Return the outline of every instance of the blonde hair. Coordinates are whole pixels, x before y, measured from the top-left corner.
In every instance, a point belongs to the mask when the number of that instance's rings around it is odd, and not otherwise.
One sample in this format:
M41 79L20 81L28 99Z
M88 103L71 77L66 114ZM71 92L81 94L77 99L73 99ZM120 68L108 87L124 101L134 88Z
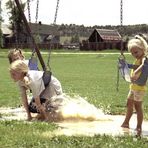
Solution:
M25 62L21 60L17 60L13 62L12 62L9 69L11 71L9 72L14 71L21 73L19 72L26 73L27 73L29 69L28 66L24 63Z
M147 55L148 53L148 45L144 38L139 35L136 35L134 39L129 40L128 45L128 51L131 52L131 49L136 47L142 50L143 50L144 54Z
M10 73L15 71L16 72L23 73L24 75L24 80L23 80L27 86L30 82L29 78L27 77L27 73L29 70L28 66L24 63L25 62L21 60L17 60L13 62L12 62L9 69Z
M22 58L24 59L25 58L23 54L21 49L11 49L10 51L9 49L8 56L9 61L10 65L14 60L12 59L14 58L16 53L19 53Z

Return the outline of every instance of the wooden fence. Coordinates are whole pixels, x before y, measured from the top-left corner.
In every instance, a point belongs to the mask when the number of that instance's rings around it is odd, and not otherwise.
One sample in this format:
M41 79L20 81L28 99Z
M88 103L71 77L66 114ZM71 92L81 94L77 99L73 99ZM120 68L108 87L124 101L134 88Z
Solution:
M80 48L78 49L86 51L91 50L96 51L100 50L111 49L119 49L120 51L121 47L121 42L88 42L84 41L86 42L82 41L84 42L80 43L80 46L76 48ZM65 47L66 46L59 44L61 43L51 43L53 44L47 43L49 44L45 43L43 44L38 44L39 49L64 49ZM7 44L6 44L5 48L15 48L17 47L22 49L29 48L33 49L34 48L32 44L19 44L9 43ZM127 50L126 43L127 45L127 42L123 42L123 50Z
M5 48L17 48L17 47L22 49L29 48L34 48L33 45L33 44L24 43L18 44L13 43L9 43L7 44L6 44ZM47 43L49 44L45 43L43 44L37 44L40 49L61 49L62 47L63 46L59 43L51 43L53 44Z
M121 49L121 44L122 46L121 42L88 42L84 41L80 46L80 50L92 50L96 51L98 50L113 49ZM123 49L126 50L126 44L128 43L124 42L123 43Z

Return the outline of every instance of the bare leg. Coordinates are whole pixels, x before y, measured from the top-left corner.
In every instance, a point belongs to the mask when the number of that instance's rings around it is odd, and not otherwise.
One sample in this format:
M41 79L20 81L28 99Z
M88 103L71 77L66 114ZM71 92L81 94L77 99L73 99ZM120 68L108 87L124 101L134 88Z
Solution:
M143 101L135 101L134 104L135 104L135 108L137 113L137 127L136 128L138 136L140 134L141 134L142 129L143 115L142 102Z
M128 128L129 128L129 122L133 113L133 107L134 101L132 99L128 99L127 102L127 111L124 122L122 123L121 127Z

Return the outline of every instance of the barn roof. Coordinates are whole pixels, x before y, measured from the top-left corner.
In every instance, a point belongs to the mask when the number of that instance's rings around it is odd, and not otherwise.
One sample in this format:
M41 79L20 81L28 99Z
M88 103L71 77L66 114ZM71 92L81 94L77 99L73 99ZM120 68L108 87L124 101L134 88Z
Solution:
M117 41L122 39L121 36L117 30L102 29L95 29L91 35L90 38L93 38L91 37L96 36L95 33L99 34L97 35L100 36L101 39L105 41Z
M96 29L97 31L100 35L102 39L107 40L121 40L121 36L118 32L117 30L113 30L103 29Z

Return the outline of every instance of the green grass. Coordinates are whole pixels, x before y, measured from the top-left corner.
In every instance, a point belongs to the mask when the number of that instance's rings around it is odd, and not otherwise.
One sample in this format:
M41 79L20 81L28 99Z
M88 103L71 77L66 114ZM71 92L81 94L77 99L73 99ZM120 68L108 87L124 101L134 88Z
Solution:
M93 137L79 136L74 136L70 137L66 136L43 136L45 132L50 130L52 135L52 130L56 128L53 124L49 124L45 123L35 122L31 124L23 122L11 121L2 121L4 122L0 122L0 129L1 133L0 138L0 147L5 148L56 148L110 148L136 148L134 147L141 148L147 148L147 146L148 142L146 138L140 139L131 136L119 137L113 137L105 135L101 136L97 135Z
M126 97L128 93L128 83L124 81L120 76L119 92L116 91L117 71L117 59L119 55L115 54L100 54L53 54L56 52L64 53L69 52L77 52L68 50L60 51L53 50L50 58L50 64L53 74L61 81L63 88L64 92L72 95L76 94L86 98L90 103L92 103L99 108L101 108L106 112L112 114L125 114ZM93 137L74 137L58 136L46 137L42 136L42 132L48 131L52 132L56 127L56 125L52 124L43 123L37 122L30 124L26 122L18 121L0 121L0 147L5 148L13 147L14 148L43 148L58 147L65 148L69 147L71 148L80 147L87 148L91 147L102 148L115 148L113 147L125 148L123 147L130 148L134 147L141 148L139 147L146 148L148 144L147 138L138 139L134 137L130 136L118 137L107 136L103 136L97 135ZM1 81L0 86L0 107L17 107L21 105L20 101L19 92L16 84L11 80L8 69L9 65L7 57L8 50L4 49L0 51L0 77ZM148 120L148 101L146 101L148 94L144 97L144 118ZM127 61L132 61L131 55L126 55ZM43 57L47 63L47 60L48 55L44 54L43 53ZM29 58L31 54L29 53L25 53L26 58ZM109 52L113 53L115 51L100 51L103 52ZM87 51L82 53L88 53Z

